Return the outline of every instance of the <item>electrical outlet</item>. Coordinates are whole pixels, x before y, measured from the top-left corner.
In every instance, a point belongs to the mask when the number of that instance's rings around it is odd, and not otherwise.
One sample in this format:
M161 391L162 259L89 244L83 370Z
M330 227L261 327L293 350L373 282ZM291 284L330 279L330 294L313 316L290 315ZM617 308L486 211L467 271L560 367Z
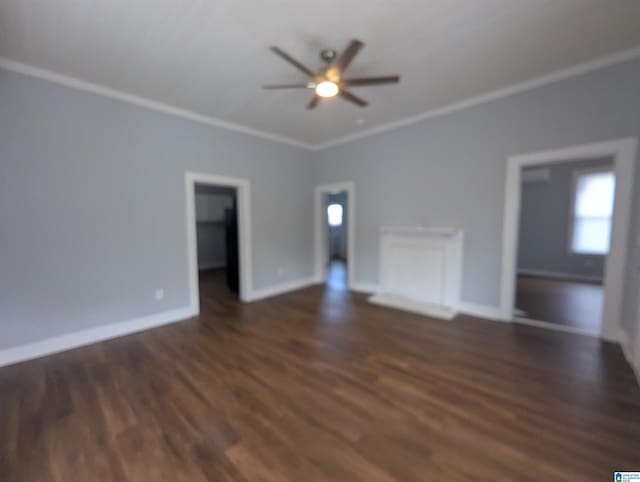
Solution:
M155 292L155 299L158 301L162 300L164 297L164 290L162 289L156 289Z

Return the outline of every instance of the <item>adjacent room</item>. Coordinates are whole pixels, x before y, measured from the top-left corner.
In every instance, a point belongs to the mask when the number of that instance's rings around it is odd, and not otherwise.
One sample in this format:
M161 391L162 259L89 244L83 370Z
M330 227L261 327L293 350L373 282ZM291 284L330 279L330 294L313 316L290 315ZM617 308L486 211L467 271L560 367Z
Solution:
M539 321L596 335L600 333L604 301L604 281L606 257L610 250L611 230L615 200L615 173L612 159L594 159L590 160L563 162L524 169L521 176L522 182L519 228L516 315L527 320Z
M200 303L204 302L203 293L208 300L221 300L239 293L239 258L236 189L208 184L195 184L195 210L197 245L197 258L199 281Z
M640 481L640 23L640 2L633 0L445 0L366 2L361 0L208 2L167 0L51 1L0 0L0 482L261 482L602 481Z

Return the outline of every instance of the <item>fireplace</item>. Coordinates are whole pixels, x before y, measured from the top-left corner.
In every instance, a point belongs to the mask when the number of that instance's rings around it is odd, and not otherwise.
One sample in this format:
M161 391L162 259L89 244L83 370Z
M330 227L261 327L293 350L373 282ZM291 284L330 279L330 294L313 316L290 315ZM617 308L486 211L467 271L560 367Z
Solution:
M369 300L374 303L445 319L452 319L456 314L460 298L460 284L463 234L460 229L435 227L382 227L380 233L379 290Z

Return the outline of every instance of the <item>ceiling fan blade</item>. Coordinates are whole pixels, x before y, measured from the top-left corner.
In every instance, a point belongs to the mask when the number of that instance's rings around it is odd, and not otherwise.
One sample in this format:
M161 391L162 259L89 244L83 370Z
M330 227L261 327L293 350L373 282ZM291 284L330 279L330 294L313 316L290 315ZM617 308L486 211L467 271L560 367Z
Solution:
M309 110L313 109L316 107L320 100L320 96L316 95L314 95L314 96L310 102L307 107Z
M345 79L341 80L341 84L351 87L354 86L359 86L378 85L383 84L398 83L400 79L399 75L394 75L392 76L385 76L375 77L361 78Z
M340 57L333 63L332 67L338 69L340 74L341 74L345 71L361 48L364 46L364 43L358 40L354 39L350 43Z
M345 90L340 90L338 94L340 97L361 107L365 107L369 104L368 103L362 99L352 94Z
M276 46L272 46L271 50L285 60L291 64L311 78L315 78L315 73L293 58Z
M299 88L310 89L314 88L314 85L310 85L309 83L305 83L303 84L299 83L297 84L278 84L262 85L263 89L295 89Z

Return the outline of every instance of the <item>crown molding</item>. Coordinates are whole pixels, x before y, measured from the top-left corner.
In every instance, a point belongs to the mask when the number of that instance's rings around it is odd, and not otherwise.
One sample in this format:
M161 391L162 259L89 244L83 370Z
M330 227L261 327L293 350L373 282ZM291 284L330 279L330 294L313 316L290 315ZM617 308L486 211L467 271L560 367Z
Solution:
M413 116L379 125L356 133L318 144L311 144L233 123L134 95L98 84L92 83L6 58L0 57L0 68L43 79L62 85L115 99L208 125L225 129L313 151L318 151L410 125L482 104L528 91L569 78L604 68L640 57L640 46L586 62L542 76L448 105Z
M0 57L0 68L49 81L61 85L129 103L152 110L172 115L200 123L237 132L272 141L310 150L314 148L311 145L282 136L247 127L220 119L200 114L192 111L131 94L99 84L89 82L30 65L18 62L4 57Z
M312 145L312 149L316 151L350 142L384 132L393 130L465 109L492 101L528 91L572 77L577 76L640 57L640 46L560 70L478 96L469 98L460 102L449 104L439 108L427 111L417 115L383 124L349 135L323 143Z

